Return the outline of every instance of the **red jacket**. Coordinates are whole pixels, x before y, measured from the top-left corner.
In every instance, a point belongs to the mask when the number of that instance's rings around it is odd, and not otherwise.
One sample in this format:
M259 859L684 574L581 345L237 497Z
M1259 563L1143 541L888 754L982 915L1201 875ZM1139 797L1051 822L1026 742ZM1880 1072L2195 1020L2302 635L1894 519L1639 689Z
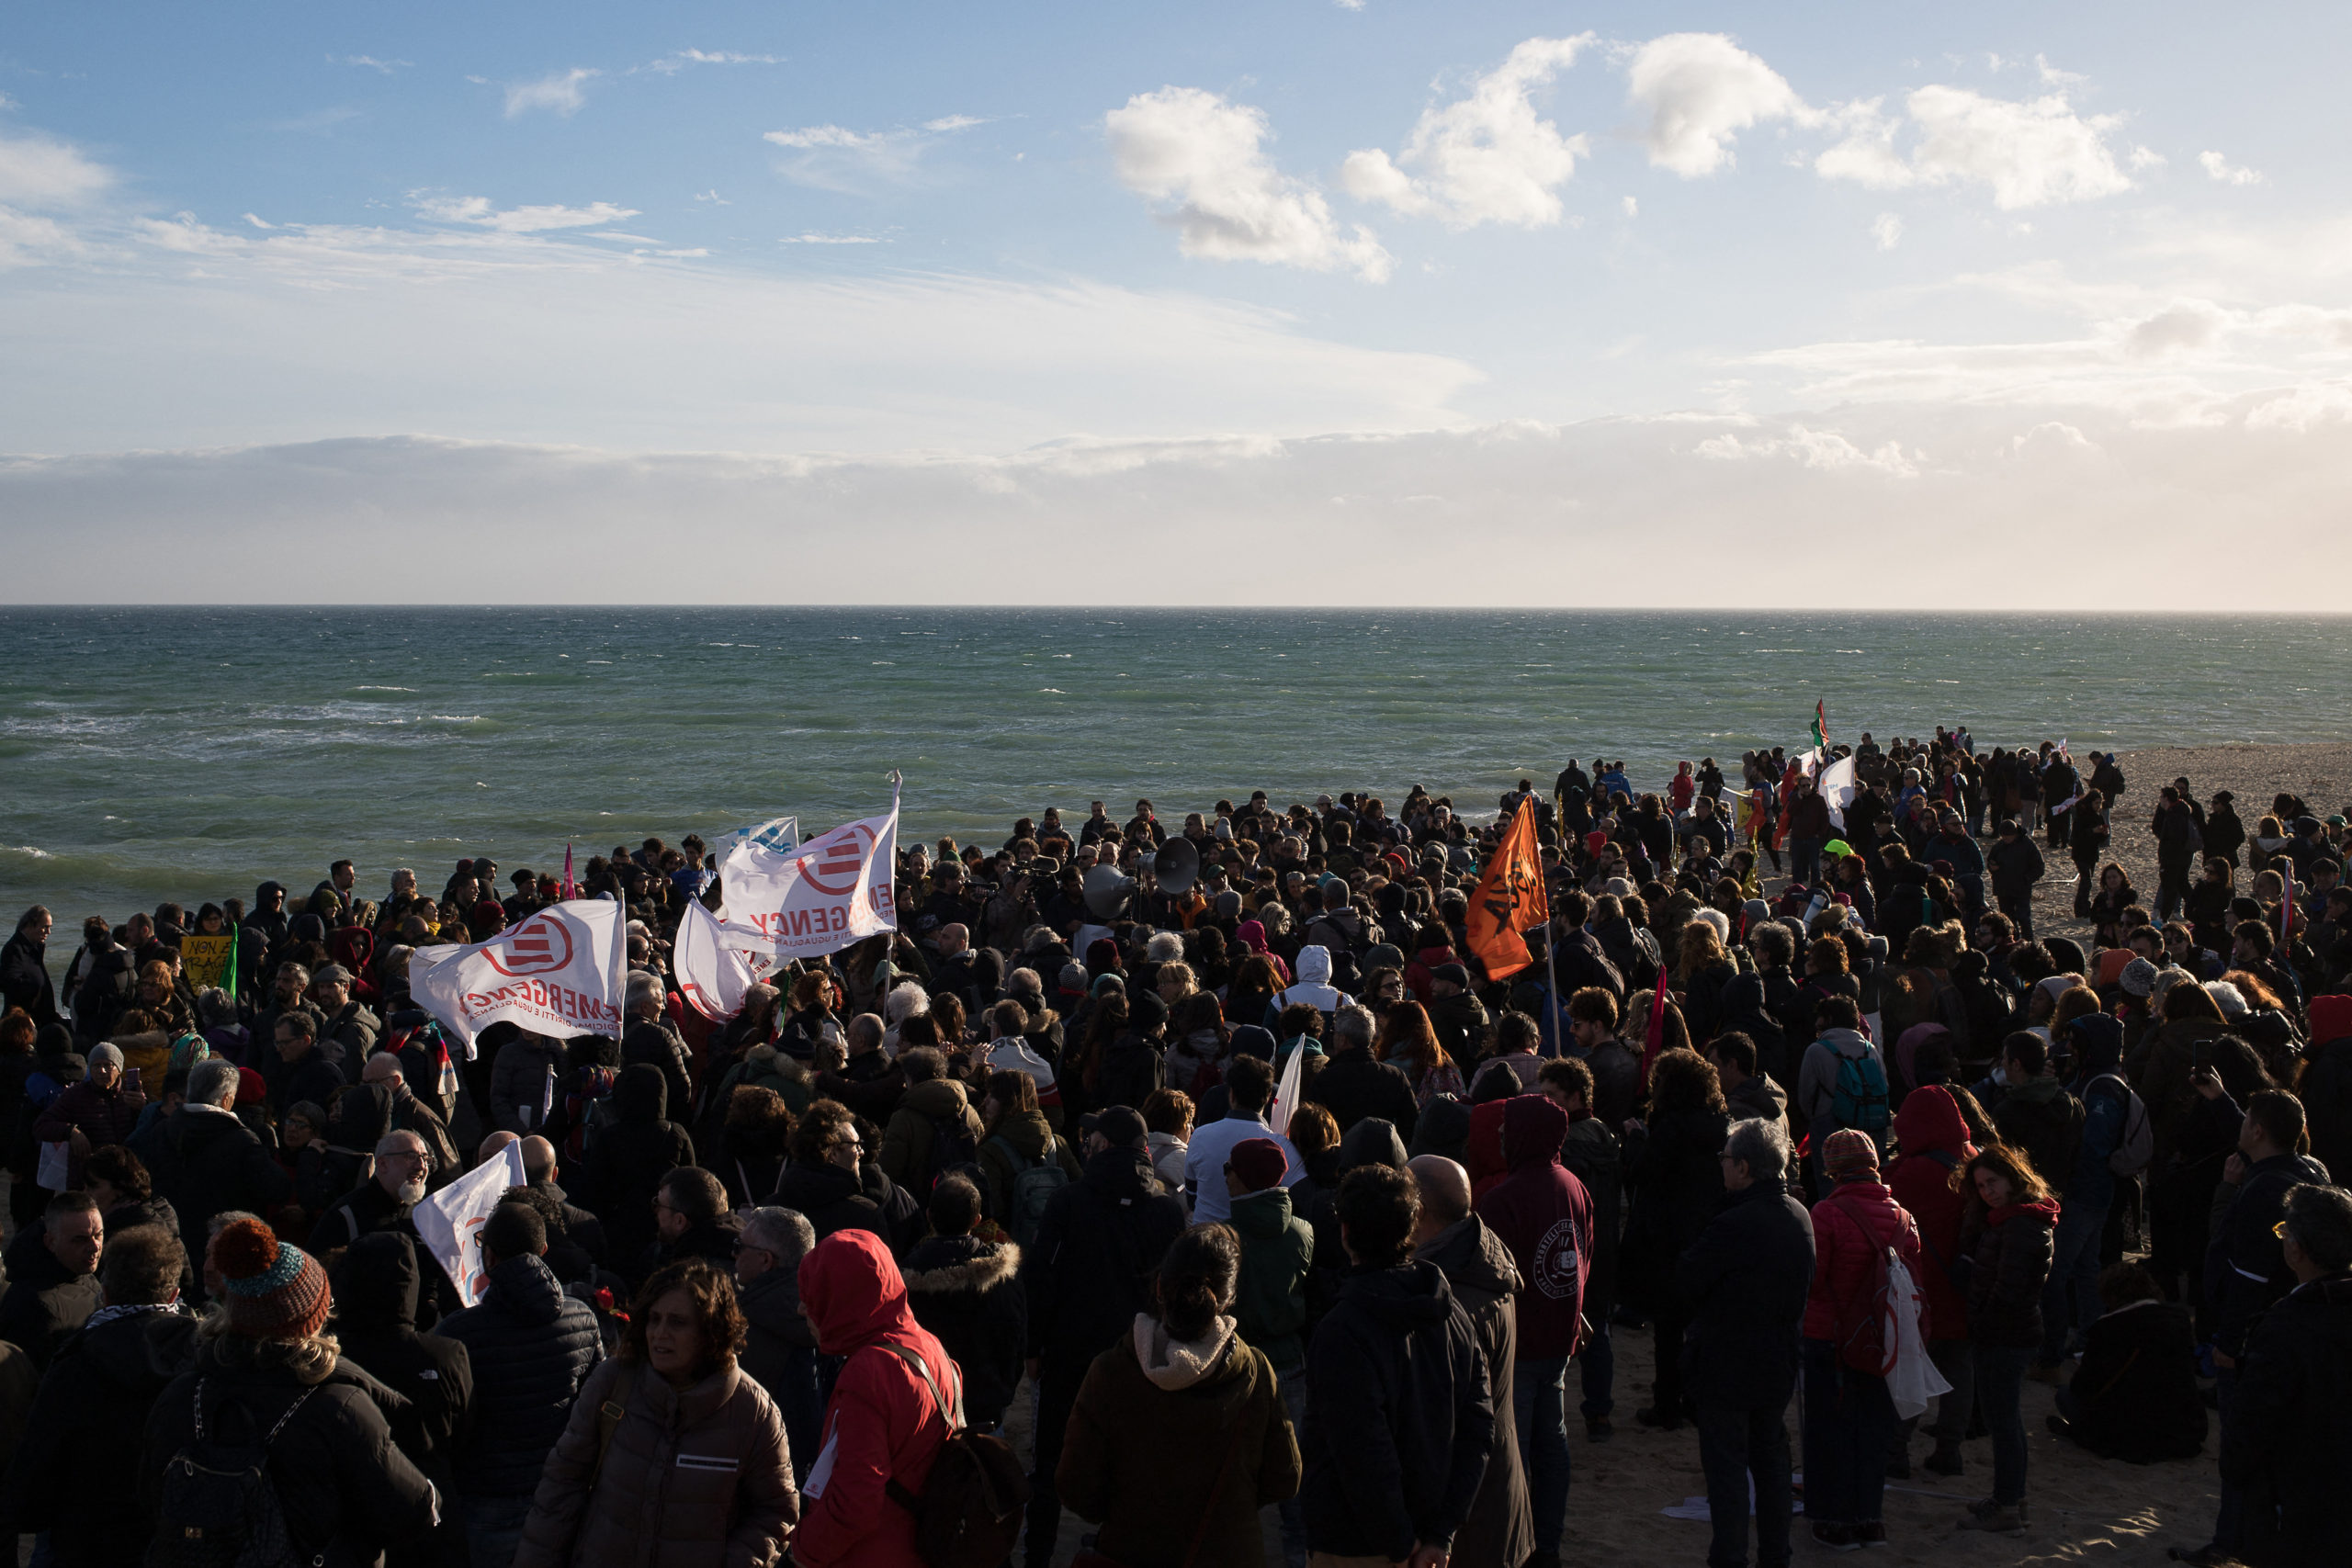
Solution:
M1581 1306L1592 1259L1593 1220L1590 1198L1580 1180L1560 1165L1559 1153L1569 1124L1567 1113L1547 1096L1524 1094L1498 1103L1504 1107L1503 1146L1510 1174L1476 1202L1476 1212L1510 1248L1524 1283L1516 1294L1518 1356L1524 1361L1571 1356L1578 1346Z
M808 1568L925 1568L914 1544L914 1517L885 1491L891 1479L919 1495L949 1431L944 1416L917 1374L885 1344L901 1345L918 1353L950 1404L957 1399L961 1372L938 1340L915 1321L899 1271L885 1244L869 1232L850 1229L827 1237L802 1260L798 1273L800 1298L822 1354L847 1356L827 1408L818 1457L802 1484L803 1512L790 1542L796 1562Z
M1465 1166L1472 1181L1474 1203L1501 1183L1510 1172L1503 1153L1504 1116L1510 1100L1495 1100L1472 1107L1470 1130L1464 1149Z
M1927 1313L1921 1329L1928 1339L1952 1340L1967 1338L1965 1302L1949 1270L1961 1256L1960 1230L1967 1197L1951 1184L1953 1176L1975 1152L1956 1101L1942 1086L1924 1086L1906 1097L1894 1121L1896 1142L1903 1154L1889 1169L1887 1185L1894 1200L1915 1219L1921 1235L1923 1265L1917 1272L1925 1292Z
M1842 1344L1847 1335L1875 1309L1876 1262L1883 1250L1892 1244L1916 1280L1922 1271L1921 1252L1917 1224L1881 1182L1858 1180L1842 1183L1815 1205L1812 1213L1815 1242L1815 1268L1802 1329L1804 1337Z

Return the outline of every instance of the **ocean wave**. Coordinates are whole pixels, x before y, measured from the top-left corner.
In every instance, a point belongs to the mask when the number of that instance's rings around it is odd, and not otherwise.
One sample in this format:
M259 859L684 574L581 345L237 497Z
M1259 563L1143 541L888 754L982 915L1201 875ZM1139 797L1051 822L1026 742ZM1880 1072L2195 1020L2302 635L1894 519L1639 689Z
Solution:
M371 691L414 694L418 689L402 686L362 684L352 688L356 691Z
M31 858L44 860L56 858L51 852L31 845L17 845L15 846L0 846L0 852L21 854Z

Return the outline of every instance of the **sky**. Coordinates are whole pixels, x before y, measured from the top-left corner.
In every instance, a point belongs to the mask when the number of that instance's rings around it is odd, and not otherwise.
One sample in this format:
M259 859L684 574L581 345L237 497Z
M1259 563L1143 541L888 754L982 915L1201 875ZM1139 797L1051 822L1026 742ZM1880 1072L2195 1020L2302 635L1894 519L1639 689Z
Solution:
M2352 9L2312 5L1403 5L1385 0L1170 6L764 4L17 7L0 45L0 603L911 602L2330 609L2352 557Z

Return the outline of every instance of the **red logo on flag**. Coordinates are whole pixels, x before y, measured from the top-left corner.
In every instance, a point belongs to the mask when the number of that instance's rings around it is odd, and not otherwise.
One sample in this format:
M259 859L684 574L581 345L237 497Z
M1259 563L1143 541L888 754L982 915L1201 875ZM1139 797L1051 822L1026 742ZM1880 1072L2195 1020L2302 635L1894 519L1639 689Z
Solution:
M803 858L800 862L801 878L821 894L837 897L852 892L857 886L876 835L865 824L856 824L844 830L842 838Z
M482 956L501 973L516 978L564 969L571 962L572 947L570 931L560 921L545 914L533 917L504 934L501 943L485 949Z

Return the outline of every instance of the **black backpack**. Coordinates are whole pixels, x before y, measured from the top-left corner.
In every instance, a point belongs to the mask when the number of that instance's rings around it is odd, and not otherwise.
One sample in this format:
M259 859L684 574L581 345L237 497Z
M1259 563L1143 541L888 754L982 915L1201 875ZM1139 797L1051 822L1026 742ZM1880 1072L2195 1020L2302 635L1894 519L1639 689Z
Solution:
M302 1390L257 1444L232 1446L207 1436L204 1409L205 1382L199 1378L194 1390L194 1438L173 1455L164 1474L155 1543L147 1562L154 1568L317 1568L325 1562L324 1552L306 1554L295 1544L267 1469L269 1448L314 1390Z
M933 1134L926 1192L946 1176L958 1173L969 1179L985 1194L988 1187L978 1164L978 1142L960 1115L930 1118Z
M998 1436L972 1434L965 1426L960 1374L954 1404L944 1400L924 1358L909 1348L886 1340L880 1346L902 1359L922 1383L948 1425L948 1434L918 1495L892 1478L885 1485L889 1497L914 1517L917 1552L929 1568L1001 1568L1019 1538L1031 1489L1013 1450Z

